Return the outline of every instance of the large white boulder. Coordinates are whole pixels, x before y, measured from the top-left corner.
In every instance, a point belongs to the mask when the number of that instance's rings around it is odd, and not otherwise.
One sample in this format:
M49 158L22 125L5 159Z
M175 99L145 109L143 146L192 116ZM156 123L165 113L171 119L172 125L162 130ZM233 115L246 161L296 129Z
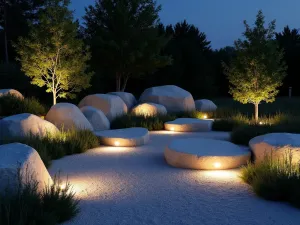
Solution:
M127 106L128 110L132 109L137 103L137 101L134 95L130 93L126 92L111 92L107 94L109 94L119 96L124 102Z
M1 133L0 136L17 137L24 137L30 135L34 135L43 137L44 136L55 134L59 131L56 126L49 122L35 115L27 113L22 113L24 114L19 114L7 117L1 120L0 121L0 129Z
M195 110L195 103L193 98L191 94L187 91L177 86L171 85L167 85L165 86L161 86L149 88L145 90L142 94L140 98L140 102L144 103L145 102L149 102L159 104L165 106L168 112L178 112L191 111Z
M212 130L212 127L214 120L210 119L205 119L187 118L179 118L172 121L167 122L164 124L165 130L177 132L207 132Z
M183 138L172 140L165 150L164 154L166 160L168 164L175 167L191 169L216 170L220 170L237 168L241 166L246 164L250 158L251 155L247 148L242 148L236 145L226 141L217 140L201 138Z
M13 144L0 145L0 193L8 192L12 193L16 191L19 184L23 185L28 184L34 184L34 182L38 182L38 191L42 191L45 187L52 184L52 180L45 166L36 150L26 145L18 143L11 143Z
M3 96L8 95L12 95L21 99L24 99L24 97L19 91L12 89L0 89L0 97Z
M132 128L120 129L94 132L96 136L100 139L100 143L104 145L110 146L121 147L131 147L140 146L146 144L149 140L149 132L147 129L139 127L136 127Z
M109 120L110 121L114 120L117 117L126 113L127 113L127 107L123 100L118 96L109 94L93 94L95 95L90 95L81 100L80 104L79 102L79 107L81 108L85 106L91 106L100 110L104 113Z
M300 134L284 133L270 133L264 135L258 136L254 138L249 141L249 145L255 157L255 162L259 163L263 161L266 157L270 157L272 154L272 158L276 160L279 159L283 159L291 153L293 157L293 163L300 163Z
M69 103L59 103L51 107L45 118L47 120L51 122L56 125L59 129L69 130L70 129L89 130L93 130L93 128L89 121L87 119L76 105Z
M150 116L165 115L167 114L167 110L166 109L163 105L152 103L145 103L138 105L131 110L132 114L140 116L146 116L144 117Z
M216 111L217 110L217 106L210 100L206 99L202 99L200 100L196 100L195 102L196 110L206 112Z
M110 123L109 121L102 111L95 108L91 106L86 106L80 109L84 115L86 117L93 127L94 131L99 131L106 130L110 129Z

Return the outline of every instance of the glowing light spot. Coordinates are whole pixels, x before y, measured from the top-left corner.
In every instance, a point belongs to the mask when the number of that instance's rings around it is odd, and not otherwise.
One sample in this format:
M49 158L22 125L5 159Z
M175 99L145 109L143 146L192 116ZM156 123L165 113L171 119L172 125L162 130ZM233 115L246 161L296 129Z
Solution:
M63 184L59 185L60 189L63 190L66 188L66 184Z
M259 124L259 125L263 125L264 123L260 121Z
M204 115L203 118L206 119L209 117L206 115Z
M174 127L171 127L170 129L171 131L175 131Z
M120 144L119 141L115 141L114 145L117 146L121 145Z
M215 169L216 168L220 168L221 167L221 163L217 162L215 163L214 164Z

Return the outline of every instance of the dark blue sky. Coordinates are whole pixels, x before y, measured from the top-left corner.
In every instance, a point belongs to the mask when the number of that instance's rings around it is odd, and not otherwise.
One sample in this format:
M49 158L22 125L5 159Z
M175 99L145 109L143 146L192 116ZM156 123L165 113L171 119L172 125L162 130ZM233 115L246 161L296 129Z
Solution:
M185 19L190 23L195 25L202 31L206 33L208 38L211 42L212 48L218 48L233 44L234 40L240 37L244 29L243 24L243 20L246 19L251 25L254 21L258 10L262 8L267 22L276 19L277 30L281 31L285 25L289 25L292 28L300 28L300 0L157 0L158 3L162 5L162 10L160 14L161 20L164 24L174 24ZM95 0L71 0L72 2L71 8L75 11L75 16L80 19L84 14L84 7L90 4L94 4Z

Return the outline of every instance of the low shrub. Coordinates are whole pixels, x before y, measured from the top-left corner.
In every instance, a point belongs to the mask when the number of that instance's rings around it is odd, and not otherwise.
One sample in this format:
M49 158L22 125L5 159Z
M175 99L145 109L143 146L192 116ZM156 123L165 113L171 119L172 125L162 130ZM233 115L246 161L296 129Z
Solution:
M275 201L285 201L289 202L295 206L300 208L300 199L299 195L300 179L300 168L299 164L292 164L292 155L289 151L286 156L281 159L276 159L276 160L271 157L265 157L265 159L262 163L256 164L249 164L242 169L241 178L247 183L253 187L253 191L259 196L265 199Z
M95 148L99 146L99 141L97 137L91 131L87 130L77 130L73 129L68 131L63 131L54 135L49 135L42 137L30 135L24 138L10 137L6 137L0 140L0 144L5 144L17 142L25 144L35 149L39 154L46 167L49 167L51 164L51 160L57 159L67 155L82 153L90 149Z
M36 115L45 115L46 113L46 107L39 102L39 101L34 98L29 98L21 99L15 96L11 95L0 96L0 117L10 116L12 115L24 113L30 113Z
M24 185L20 185L15 193L4 193L0 195L0 225L25 225L34 224L53 225L67 221L78 214L79 210L78 206L79 202L75 197L70 185L67 183L63 189L59 186L58 179L54 179L54 183L45 188L41 193L37 190L38 183L34 181Z
M146 128L150 131L163 130L164 128L164 123L176 119L176 116L172 115L161 115L150 117L138 116L130 114L126 114L116 118L116 119L111 122L111 129L118 129L134 127L142 127Z

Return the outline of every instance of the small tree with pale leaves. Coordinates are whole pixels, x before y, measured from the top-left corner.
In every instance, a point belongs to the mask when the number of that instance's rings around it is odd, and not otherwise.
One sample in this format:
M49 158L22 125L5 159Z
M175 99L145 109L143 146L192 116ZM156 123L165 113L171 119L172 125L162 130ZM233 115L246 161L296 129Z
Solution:
M77 92L89 87L89 84L92 74L87 72L87 61L91 58L88 50L84 45L83 41L77 38L79 23L73 20L73 13L68 8L70 0L47 0L44 6L39 13L39 19L37 23L31 24L31 29L28 37L22 37L15 46L18 52L23 72L32 79L31 83L40 87L46 87L46 92L53 93L53 104L55 105L58 98L74 98Z
M255 105L255 120L258 121L258 107L261 102L264 101L268 103L275 101L275 98L278 93L278 88L282 85L282 81L286 74L286 67L283 61L284 54L282 50L280 50L274 38L275 34L275 21L272 21L267 28L264 27L265 21L262 11L259 11L257 15L254 28L252 28L244 21L246 31L243 33L244 39L235 40L236 58L232 60L229 66L223 63L230 85L230 94L232 94L234 99L244 104L251 103Z

